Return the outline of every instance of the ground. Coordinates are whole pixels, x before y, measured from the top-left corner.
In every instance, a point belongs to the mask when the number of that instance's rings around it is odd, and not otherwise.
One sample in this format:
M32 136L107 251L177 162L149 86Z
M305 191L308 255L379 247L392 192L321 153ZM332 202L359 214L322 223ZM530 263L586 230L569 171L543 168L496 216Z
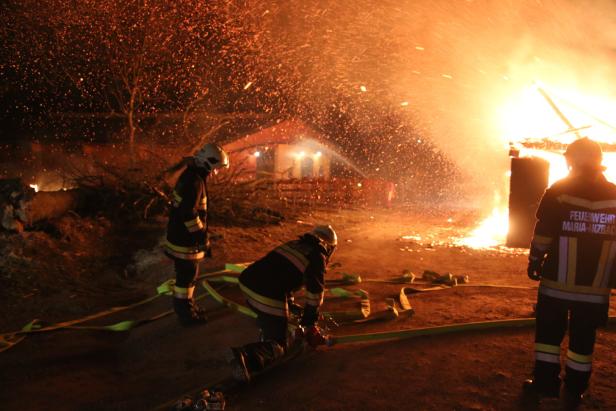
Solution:
M336 335L354 334L490 320L531 317L537 286L525 276L526 251L498 248L477 250L455 245L478 221L478 214L465 210L436 211L410 207L384 210L319 211L276 225L252 227L212 227L222 238L214 243L214 258L203 265L204 270L212 270L226 262L246 262L259 257L275 245L309 229L309 223L330 222L338 231L340 243L327 278L336 279L346 272L362 276L363 283L345 288L369 291L373 311L385 310L385 299L398 295L401 285L368 281L395 278L410 270L419 277L426 270L470 276L470 285L409 296L416 314L373 323L344 325L329 331ZM324 346L284 365L226 397L228 410L507 410L530 409L520 401L521 382L531 374L533 358L533 331L530 327L421 337L406 340ZM126 333L68 330L31 336L0 355L0 408L10 410L133 410L168 409L164 405L230 374L225 358L228 348L257 339L257 330L252 319L225 308L208 298L201 303L209 310L210 322L203 327L181 328L171 314ZM80 219L73 215L51 230L2 237L4 250L22 250L5 257L2 268L3 308L0 319L1 331L16 330L34 318L61 321L135 302L155 293L155 287L172 276L172 267L156 245L164 233L164 220L139 227L128 233L105 219ZM590 396L584 409L616 409L616 368L610 348L616 343L616 334L610 328L599 331ZM111 324L127 319L149 318L170 309L170 298L163 296L148 304L92 322L96 324ZM324 308L331 310L354 303L328 300ZM541 403L540 410L562 409L557 401ZM231 286L220 291L241 302ZM486 284L511 287L482 287Z

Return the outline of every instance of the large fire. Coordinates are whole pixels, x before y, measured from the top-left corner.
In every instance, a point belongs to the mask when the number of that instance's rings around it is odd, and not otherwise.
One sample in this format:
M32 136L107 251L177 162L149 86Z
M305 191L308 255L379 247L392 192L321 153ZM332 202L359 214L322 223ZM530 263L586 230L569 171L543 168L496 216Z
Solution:
M466 237L455 241L456 245L469 247L472 248L490 248L500 246L504 244L508 230L508 212L507 208L499 207L495 207L490 215L485 219Z
M569 144L581 135L588 137L596 141L611 144L616 144L616 126L605 120L611 118L616 109L616 100L607 97L590 95L583 92L549 87L535 83L511 98L501 108L499 121L505 141L514 142L519 142L530 139L537 140L547 139L553 141ZM554 103L554 108L546 98ZM574 129L570 130L567 121Z
M539 157L549 162L549 185L568 175L568 168L564 158L562 149L549 149L559 145L563 147L580 137L588 137L598 142L616 146L616 127L604 120L612 115L616 110L616 101L605 97L594 96L568 90L547 90L543 85L535 84L521 92L502 107L502 115L501 122L506 140L515 145L519 152L519 157ZM493 208L491 214L476 227L469 235L457 243L474 248L488 248L505 244L508 227L508 212L506 203L502 202ZM603 164L606 168L605 174L608 180L616 183L616 151L604 150ZM547 148L537 148L543 146Z
M522 148L520 152L520 156L529 157L538 157L548 161L550 165L549 174L549 183L550 185L560 179L564 178L568 173L568 169L562 152L557 152L535 149ZM606 168L604 173L607 179L613 182L616 182L616 152L604 152L604 157L603 164Z

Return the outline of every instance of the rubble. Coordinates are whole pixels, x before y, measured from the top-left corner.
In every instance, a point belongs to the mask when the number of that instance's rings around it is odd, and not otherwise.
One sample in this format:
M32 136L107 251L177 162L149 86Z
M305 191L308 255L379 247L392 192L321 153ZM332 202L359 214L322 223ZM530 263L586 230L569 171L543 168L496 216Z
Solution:
M455 275L449 272L442 274L429 270L425 270L422 275L422 279L432 284L441 284L451 286L455 286L459 284L465 284L469 283L470 279L468 275Z
M2 229L13 232L21 232L39 222L53 218L59 217L71 210L79 209L84 200L84 194L77 189L48 192L37 192L19 179L0 179L0 222Z
M24 185L20 179L0 179L0 208L1 216L0 225L6 230L20 232L24 230L24 225L28 222L27 213L27 203L33 198L35 191L33 188Z

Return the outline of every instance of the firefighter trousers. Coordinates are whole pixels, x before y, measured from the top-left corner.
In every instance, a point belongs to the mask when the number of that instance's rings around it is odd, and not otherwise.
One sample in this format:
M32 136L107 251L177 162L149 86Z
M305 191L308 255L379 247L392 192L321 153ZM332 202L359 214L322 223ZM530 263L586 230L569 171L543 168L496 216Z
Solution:
M276 316L255 310L257 314L257 324L261 331L261 341L244 345L241 349L246 357L247 363L246 365L250 373L257 373L265 369L274 363L285 354L287 346L287 325L288 321L287 317Z
M535 354L534 381L539 387L546 391L558 392L560 385L561 364L560 359L560 344L569 328L569 346L567 351L564 382L565 390L575 395L583 394L588 387L591 374L592 359L597 327L605 325L607 320L608 304L601 304L564 300L552 297L539 293L537 302L536 315Z
M174 262L176 278L176 282L175 283L176 287L187 288L193 287L199 272L199 264L200 260L188 260L176 258L173 258Z

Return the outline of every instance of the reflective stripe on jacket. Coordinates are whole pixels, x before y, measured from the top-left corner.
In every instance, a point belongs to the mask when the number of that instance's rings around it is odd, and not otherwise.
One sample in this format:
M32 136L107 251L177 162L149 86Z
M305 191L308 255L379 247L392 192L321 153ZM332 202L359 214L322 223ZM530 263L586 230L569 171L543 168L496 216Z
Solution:
M170 257L191 260L201 260L206 256L204 251L207 240L207 193L205 181L208 172L189 166L182 173L178 179L172 195L172 206L170 210L165 247L165 251Z
M240 286L253 308L275 315L286 316L288 312L287 301L287 295L304 287L305 293L306 307L310 306L312 313L316 314L323 301L324 289L324 276L326 264L325 257L317 242L308 237L302 237L301 239L288 242L276 248L261 259L253 263L243 271L239 278Z
M534 236L531 245L530 259L545 259L539 292L559 299L595 303L607 303L609 299L610 289L616 285L616 185L608 182L602 174L570 176L557 182L546 191L539 206Z

